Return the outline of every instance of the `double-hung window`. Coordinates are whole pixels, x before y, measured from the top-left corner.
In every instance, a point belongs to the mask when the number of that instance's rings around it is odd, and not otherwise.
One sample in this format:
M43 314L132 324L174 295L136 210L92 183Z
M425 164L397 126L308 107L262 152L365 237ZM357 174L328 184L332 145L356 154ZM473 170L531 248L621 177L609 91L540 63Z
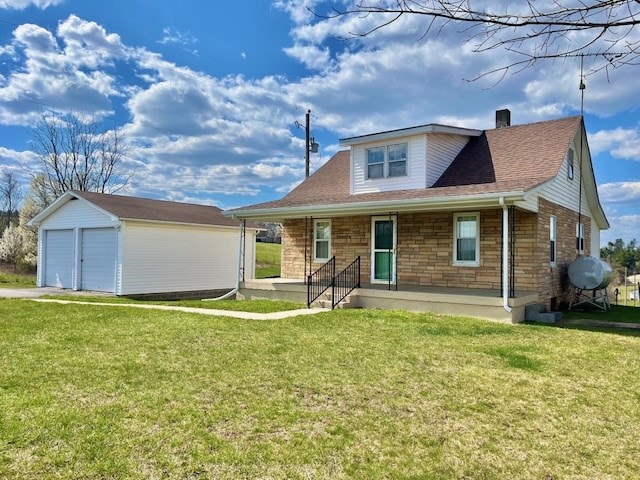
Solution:
M567 153L567 176L569 180L573 180L574 176L574 153L572 149L569 149Z
M331 224L330 220L314 220L314 261L329 261L331 250Z
M576 248L579 254L583 254L585 250L584 224L580 223L576 224Z
M453 264L459 266L479 266L479 235L480 231L479 222L479 213L462 213L454 215L454 253Z
M557 241L557 220L555 216L551 216L550 219L550 262L551 266L556 266L557 245L556 247Z
M390 145L370 148L366 150L367 166L367 179L377 179L390 177L407 176L407 155L408 147L407 143L401 143Z

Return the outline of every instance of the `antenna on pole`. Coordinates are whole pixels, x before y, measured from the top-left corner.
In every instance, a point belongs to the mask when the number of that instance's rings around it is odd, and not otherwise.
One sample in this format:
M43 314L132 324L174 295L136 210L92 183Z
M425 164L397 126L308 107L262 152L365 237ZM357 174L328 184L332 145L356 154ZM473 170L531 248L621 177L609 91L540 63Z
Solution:
M584 82L584 72L583 68L584 58L584 54L581 54L581 66L580 79L579 88L581 92L581 116L584 116L584 91L586 88L586 86Z

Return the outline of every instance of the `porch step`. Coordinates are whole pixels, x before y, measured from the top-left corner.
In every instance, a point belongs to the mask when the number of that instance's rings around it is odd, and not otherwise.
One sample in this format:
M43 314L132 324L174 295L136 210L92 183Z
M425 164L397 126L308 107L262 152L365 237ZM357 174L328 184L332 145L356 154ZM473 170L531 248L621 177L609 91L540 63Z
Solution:
M332 300L330 294L325 293L312 303L322 308L332 309ZM355 302L352 302L351 300L352 295L350 294L344 299L336 305L335 309L345 309L356 308Z
M547 312L545 306L540 304L531 304L525 306L525 321L534 323L553 324L561 320L562 318L562 312Z

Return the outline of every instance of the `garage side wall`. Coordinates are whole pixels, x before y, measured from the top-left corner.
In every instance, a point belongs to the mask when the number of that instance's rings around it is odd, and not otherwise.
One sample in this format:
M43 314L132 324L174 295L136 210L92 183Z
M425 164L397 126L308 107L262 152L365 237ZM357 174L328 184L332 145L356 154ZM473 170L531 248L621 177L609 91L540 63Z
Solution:
M122 244L121 284L117 294L122 295L226 289L235 288L237 279L239 231L235 228L152 224L141 222L125 221L121 230Z

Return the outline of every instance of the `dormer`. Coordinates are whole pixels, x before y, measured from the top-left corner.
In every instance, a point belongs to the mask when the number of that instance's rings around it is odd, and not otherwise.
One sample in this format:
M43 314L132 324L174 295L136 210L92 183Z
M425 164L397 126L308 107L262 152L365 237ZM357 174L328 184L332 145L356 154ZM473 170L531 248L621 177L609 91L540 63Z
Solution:
M449 166L471 137L479 137L483 131L436 124L419 126L341 139L341 145L350 147L350 193L354 194L413 189L422 189L431 187Z

